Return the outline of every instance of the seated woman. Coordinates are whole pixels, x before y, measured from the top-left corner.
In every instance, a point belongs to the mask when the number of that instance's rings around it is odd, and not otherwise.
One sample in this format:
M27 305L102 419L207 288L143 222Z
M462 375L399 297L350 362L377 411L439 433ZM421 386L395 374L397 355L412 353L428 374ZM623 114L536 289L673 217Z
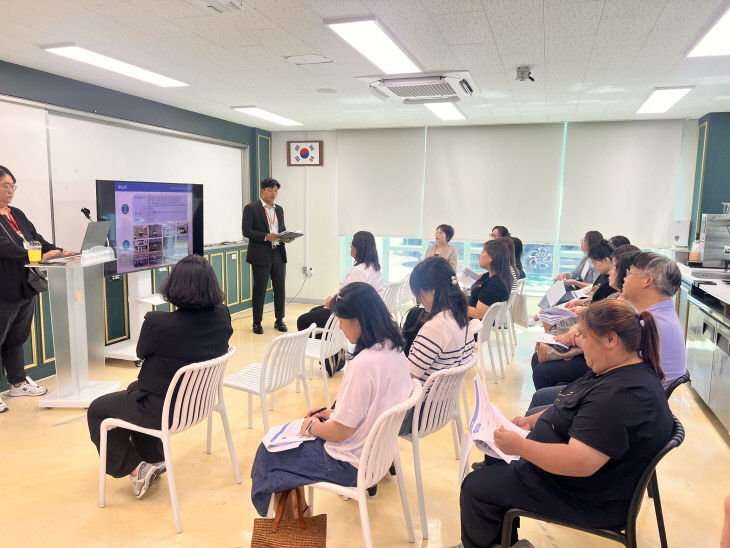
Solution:
M585 254L577 266L572 272L559 274L556 279L565 281L566 286L581 288L592 284L599 275L593 268L590 260L588 256L589 249L603 240L602 234L597 231L588 231L582 239L580 248Z
M471 287L468 311L469 318L482 319L493 303L508 301L514 278L510 270L510 259L506 244L497 240L487 240L479 257L479 266L487 270Z
M460 501L462 542L466 548L487 547L500 542L502 521L506 510L515 507L594 527L617 529L623 527L636 483L649 462L671 437L673 421L660 381L664 376L659 361L659 339L653 315L647 312L637 313L626 303L615 300L604 300L588 308L579 320L579 341L584 350L591 371L565 388L554 404L541 413L513 419L514 424L531 431L526 438L500 428L494 434L496 446L507 454L520 456L519 460L508 464L501 460L489 459L485 466L469 474L462 483Z
M177 308L174 312L154 311L146 313L139 337L136 354L143 361L137 380L130 384L126 390L101 396L90 403L87 416L91 440L99 450L101 422L107 418L119 418L144 427L160 429L164 400L173 376L183 366L221 356L228 352L228 341L233 332L228 308L222 304L224 296L211 265L203 256L189 255L176 264L160 288L162 297ZM134 497L142 498L161 473L166 471L161 439L119 428L107 432L107 475L118 478L130 475Z
M472 354L474 346L474 338L468 327L467 302L459 287L455 274L446 261L436 257L431 257L418 264L413 270L409 282L412 293L421 303L426 313L423 324L420 328L411 346L408 358L411 376L425 383L430 375L445 368L455 367L467 362ZM407 413L400 431L400 435L411 434L413 408Z
M430 245L427 249L425 256L427 258L434 256L439 256L447 260L452 270L457 273L458 267L458 253L456 248L449 243L452 239L454 235L454 228L446 224L442 224L437 227L435 234L435 244Z
M498 225L493 227L490 235L490 239L505 238L510 238L512 241L511 251L514 255L515 263L515 269L518 279L526 278L521 259L523 251L523 244L521 240L511 235L506 226Z
M612 245L616 248L626 245L630 245L630 239L625 236L621 235L617 235L610 238L609 241Z
M314 414L314 410L310 410L302 424L301 434L316 437L314 441L305 442L293 449L277 452L268 452L262 443L258 448L251 472L252 482L251 495L254 506L261 516L266 515L272 494L319 481L325 481L347 486L356 486L359 461L365 440L373 424L384 411L408 398L411 392L411 382L407 360L402 351L403 340L384 303L372 286L362 282L353 282L343 287L333 300L333 312L340 320L341 327L349 341L355 345L353 356L346 370L337 398L336 408Z
M384 283L379 262L376 244L373 234L366 231L359 231L354 234L351 245L351 255L354 260L354 266L346 276L340 287L341 288L353 282L363 282L372 286L378 293L382 292ZM297 329L301 331L314 323L321 328L325 326L332 312L331 307L333 296L326 299L324 306L318 306L303 314L297 320Z

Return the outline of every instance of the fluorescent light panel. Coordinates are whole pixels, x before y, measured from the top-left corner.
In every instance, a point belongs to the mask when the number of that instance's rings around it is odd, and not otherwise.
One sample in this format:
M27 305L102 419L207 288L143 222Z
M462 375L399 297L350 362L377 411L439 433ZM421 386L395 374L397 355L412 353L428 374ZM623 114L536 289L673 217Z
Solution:
M453 102L445 102L443 103L424 103L424 106L430 110L442 120L447 121L463 120L466 118L459 109L455 106Z
M417 73L422 71L398 46L386 33L375 19L346 22L338 22L326 23L331 29L379 68L386 74Z
M174 87L187 86L188 84L167 77L106 56L74 45L67 45L65 46L55 46L42 48L48 52L114 72L149 83L162 87Z
M648 98L636 112L638 114L652 114L663 113L667 111L679 101L683 97L693 89L692 87L687 87L683 88L656 88Z
M267 111L253 106L247 107L232 107L234 110L262 119L284 126L298 126L303 125L302 123L289 119Z
M692 50L686 55L689 57L721 56L730 55L730 8L704 36Z

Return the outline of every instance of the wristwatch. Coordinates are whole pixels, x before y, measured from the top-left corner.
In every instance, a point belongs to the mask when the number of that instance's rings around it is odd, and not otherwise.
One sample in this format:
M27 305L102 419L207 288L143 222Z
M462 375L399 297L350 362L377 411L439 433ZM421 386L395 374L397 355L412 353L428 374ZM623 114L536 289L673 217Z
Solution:
M309 424L305 429L305 430L309 436L316 437L311 431L312 429L313 424L316 422L318 422L317 419L312 419Z

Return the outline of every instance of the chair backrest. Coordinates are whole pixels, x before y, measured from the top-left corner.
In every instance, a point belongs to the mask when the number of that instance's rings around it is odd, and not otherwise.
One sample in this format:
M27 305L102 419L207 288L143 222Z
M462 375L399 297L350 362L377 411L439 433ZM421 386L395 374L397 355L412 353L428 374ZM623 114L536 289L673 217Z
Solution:
M499 325L499 321L503 319L503 311L506 310L507 301L504 302L494 303L490 305L485 315L482 319L482 328L479 332L477 342L480 344L489 337L491 330L495 328L495 325Z
M305 357L307 341L310 335L316 328L316 324L312 323L307 329L293 333L279 336L272 341L267 350L261 368L260 387L261 393L275 391L288 385L299 375L305 371Z
M397 297L400 286L400 282L396 282L385 286L382 293L382 298L389 312L393 315L397 312Z
M193 426L208 417L222 391L222 384L227 362L236 351L236 347L231 347L225 355L207 361L190 364L179 369L172 378L165 397L163 408L161 429L170 433L180 432Z
M419 437L423 437L444 427L454 415L454 408L458 409L460 390L465 374L474 367L477 361L476 356L473 352L462 365L441 370L430 375L423 387L423 393L416 403L414 408L412 433L418 431Z
M680 385L691 381L691 379L689 371L685 371L683 375L674 380L665 390L665 394L667 399L669 399L675 389Z
M412 379L412 390L408 399L383 412L378 418L368 434L363 447L358 468L358 487L369 487L378 482L386 473L393 462L397 448L397 440L399 431L406 413L420 399L423 389L421 383L416 379Z
M520 278L516 283L512 291L512 292L517 294L519 296L523 295L525 286L526 278Z
M396 308L398 313L403 312L415 304L415 297L414 297L409 285L410 274L400 281L396 298Z
M322 359L333 355L340 351L345 345L345 337L344 333L341 329L339 319L333 314L331 314L325 325L321 335L320 354Z
M644 497L644 493L659 461L670 451L683 443L685 436L684 428L680 421L673 415L673 430L671 438L663 448L659 450L652 460L648 463L641 475L634 490L631 503L629 507L626 530L627 536L632 535L635 539L636 527L636 520Z

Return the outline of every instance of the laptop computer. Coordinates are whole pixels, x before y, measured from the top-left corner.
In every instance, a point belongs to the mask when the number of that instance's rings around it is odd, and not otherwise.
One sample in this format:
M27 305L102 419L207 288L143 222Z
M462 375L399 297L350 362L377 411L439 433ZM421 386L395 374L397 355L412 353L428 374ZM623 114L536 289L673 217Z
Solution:
M80 251L84 251L88 250L96 246L106 246L107 242L107 239L111 225L111 221L99 221L97 222L89 222L87 226L85 234ZM60 259L82 255L81 252L77 253L69 254L58 258Z

